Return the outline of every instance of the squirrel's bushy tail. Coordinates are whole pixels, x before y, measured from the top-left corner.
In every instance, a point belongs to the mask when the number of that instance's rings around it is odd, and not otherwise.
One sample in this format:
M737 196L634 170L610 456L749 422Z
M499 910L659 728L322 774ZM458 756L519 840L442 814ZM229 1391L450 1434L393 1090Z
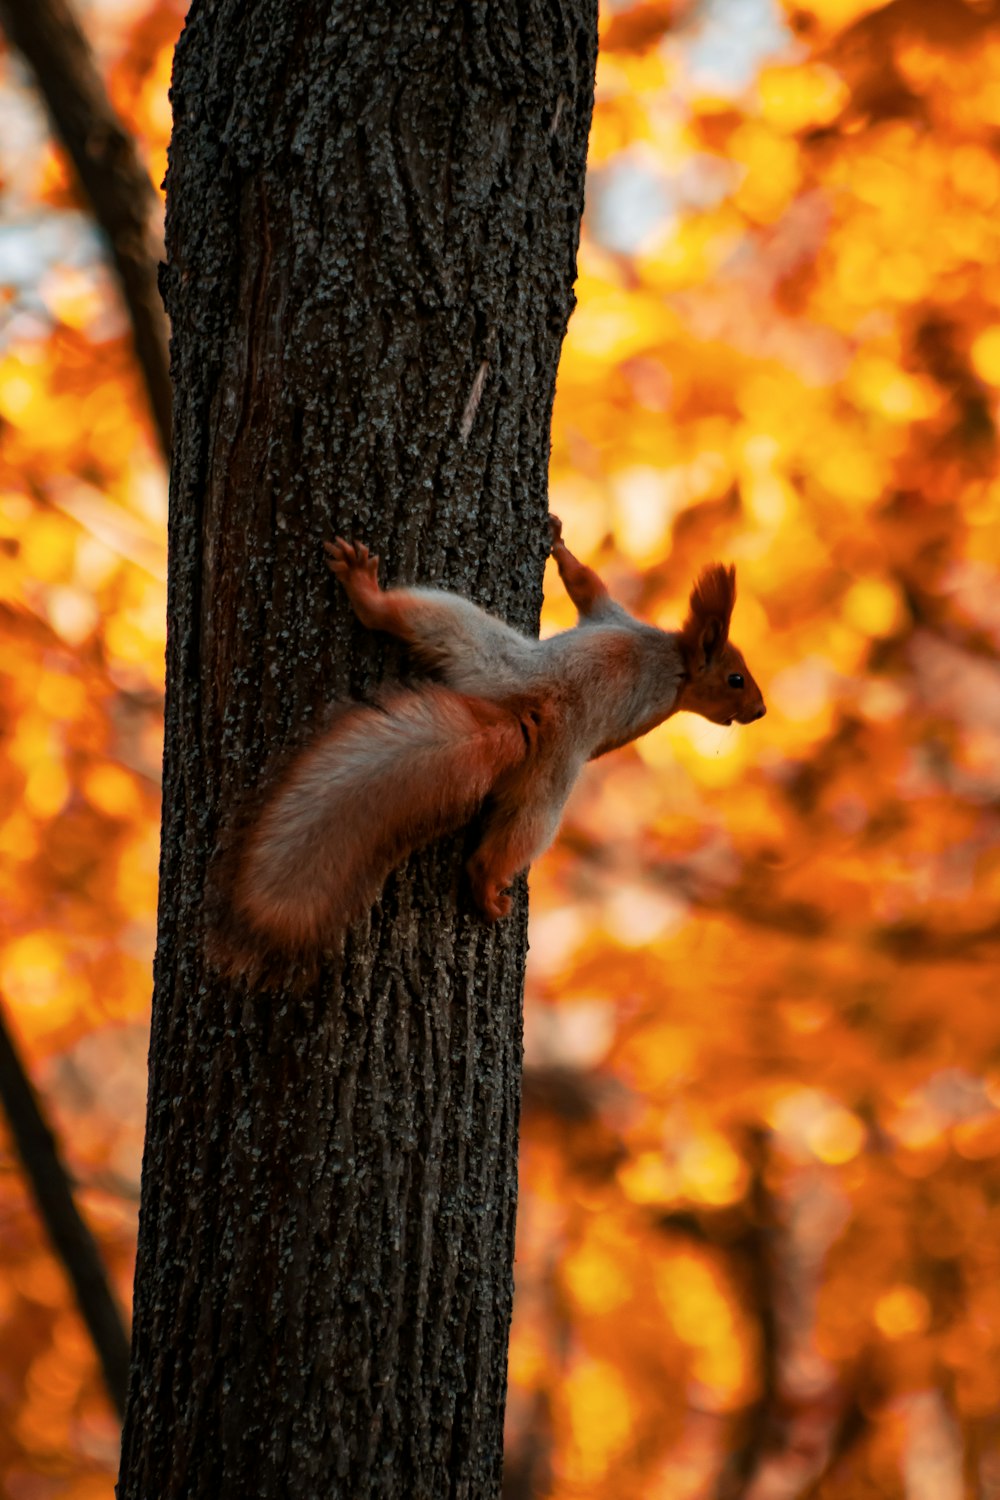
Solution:
M434 683L388 691L373 704L351 704L296 758L272 790L236 854L230 899L238 927L250 930L256 941L289 954L330 946L373 903L390 871L415 848L459 828L473 816L499 777L525 761L535 741L544 707L530 698L506 705L464 695ZM222 964L233 973L254 965L250 952L245 965L230 941Z

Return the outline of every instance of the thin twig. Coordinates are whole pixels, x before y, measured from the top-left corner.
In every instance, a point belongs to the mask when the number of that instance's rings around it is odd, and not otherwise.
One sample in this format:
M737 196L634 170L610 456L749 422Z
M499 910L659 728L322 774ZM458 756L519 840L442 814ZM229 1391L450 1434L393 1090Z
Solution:
M169 373L168 326L156 282L163 219L160 203L133 139L114 112L85 34L67 0L0 0L0 24L33 73L58 137L70 157L99 227L106 236L132 326L135 349L164 456L170 461L172 396Z
M52 1244L71 1281L83 1317L94 1343L109 1393L120 1414L124 1416L129 1360L129 1340L121 1310L111 1287L95 1239L76 1206L69 1177L53 1132L48 1124L0 1008L0 1098L9 1119L12 1134Z

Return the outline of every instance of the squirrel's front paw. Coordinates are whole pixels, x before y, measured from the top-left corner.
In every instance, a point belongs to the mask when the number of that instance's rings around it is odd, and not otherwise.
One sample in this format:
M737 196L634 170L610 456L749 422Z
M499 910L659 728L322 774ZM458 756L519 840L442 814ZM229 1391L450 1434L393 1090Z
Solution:
M377 555L370 555L367 546L361 543L353 544L338 536L334 541L324 541L323 545L327 556L326 561L331 570L343 583L352 575L363 574L376 581L379 559Z

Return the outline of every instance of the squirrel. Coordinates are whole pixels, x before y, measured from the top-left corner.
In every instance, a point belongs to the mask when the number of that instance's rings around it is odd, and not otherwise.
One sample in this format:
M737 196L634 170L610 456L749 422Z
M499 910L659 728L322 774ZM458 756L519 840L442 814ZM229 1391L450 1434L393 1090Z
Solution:
M586 762L630 742L679 711L688 710L719 724L750 723L766 714L762 694L728 632L735 599L735 568L715 563L704 569L692 590L687 618L679 631L664 631L639 621L613 600L598 575L569 552L558 517L550 517L552 555L579 617L576 627L544 640L529 638L461 596L431 588L380 588L377 560L361 542L325 541L326 560L363 625L400 638L431 678L414 686L386 686L373 703L340 705L328 727L292 760L237 848L229 892L231 933L221 963L233 973L252 970L261 952L300 956L334 946L374 902L391 870L416 848L458 829L482 812L479 841L466 865L475 902L489 923L510 913L510 882L553 841L567 797Z

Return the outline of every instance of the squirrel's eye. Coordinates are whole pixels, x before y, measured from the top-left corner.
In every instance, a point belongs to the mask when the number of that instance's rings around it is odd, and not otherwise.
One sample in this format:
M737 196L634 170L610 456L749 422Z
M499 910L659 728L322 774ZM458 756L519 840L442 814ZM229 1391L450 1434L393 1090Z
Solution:
M742 689L744 686L744 678L742 674L738 673L733 673L728 676L727 682L729 686L734 689Z

